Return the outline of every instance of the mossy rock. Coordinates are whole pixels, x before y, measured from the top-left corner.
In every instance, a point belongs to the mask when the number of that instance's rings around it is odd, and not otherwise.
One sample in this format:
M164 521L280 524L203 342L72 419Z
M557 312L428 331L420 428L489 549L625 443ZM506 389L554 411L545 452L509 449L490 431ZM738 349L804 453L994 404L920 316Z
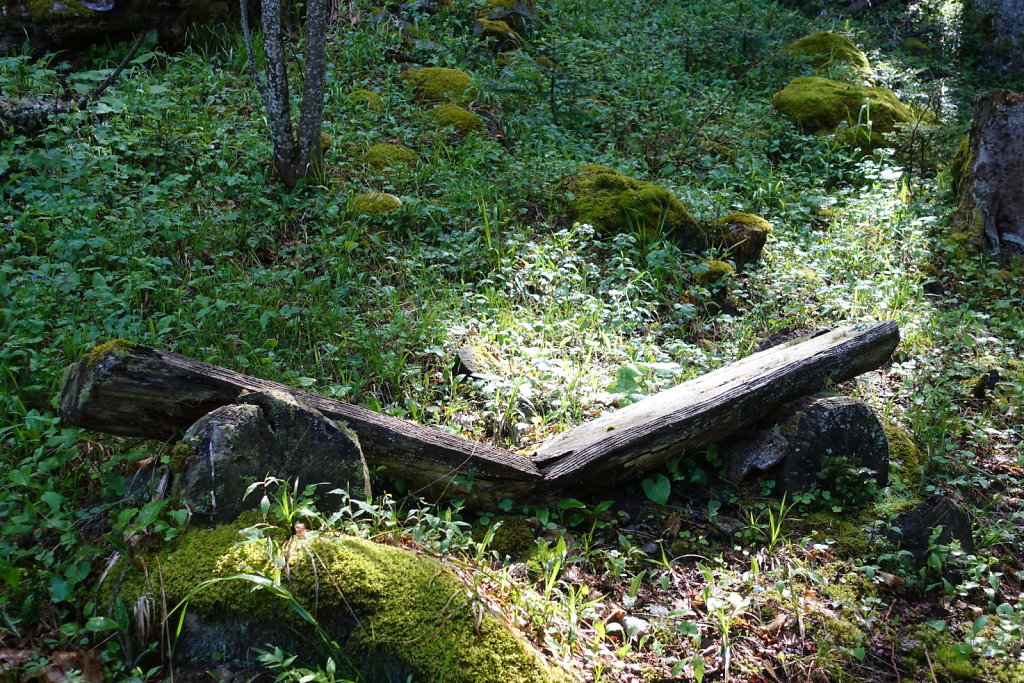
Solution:
M883 134L893 131L897 123L909 123L915 120L915 109L903 103L888 88L859 86L819 77L801 77L794 80L773 96L772 102L777 109L797 124L804 132L820 134L834 133L844 123L862 133L847 138L861 148L884 146ZM864 124L869 116L871 124L870 132L861 129L859 124Z
M412 85L416 98L424 101L465 103L473 99L475 91L471 86L471 77L466 73L458 69L429 67L420 69L409 69L402 74Z
M614 169L590 163L582 167L577 175L569 181L568 189L575 197L570 200L569 207L575 221L592 225L600 231L612 233L633 231L652 236L664 233L691 247L702 238L698 224L689 212L665 187L629 177Z
M904 429L897 425L883 421L882 425L888 441L890 464L896 482L906 488L915 489L922 483L927 459L926 455L914 442Z
M739 268L759 260L768 236L772 231L772 225L762 217L747 213L732 213L712 221L706 233L711 246L719 246L727 252Z
M438 128L455 130L461 134L466 134L483 128L483 121L474 113L458 105L450 103L444 103L436 106L427 112L428 117Z
M368 108L374 110L380 109L383 105L383 98L379 93L366 89L356 89L349 93L348 97L351 102L364 105Z
M499 517L493 520L492 524L500 524L495 532L488 549L497 552L500 557L508 556L517 557L524 555L534 546L536 539L536 531L523 517L508 515ZM474 530L474 537L477 541L481 541L489 528L481 526Z
M693 277L697 283L706 287L722 283L734 272L734 268L727 262L719 260L713 260L704 262Z
M415 151L400 145L389 143L377 143L370 146L363 155L363 161L377 172L413 167L418 161L418 157Z
M519 683L555 681L564 677L548 668L542 658L485 609L477 609L469 589L441 563L422 554L352 536L322 536L310 540L288 539L286 571L281 584L341 646L366 681L406 680L481 683L498 680ZM148 567L160 566L160 571L131 571L121 585L120 596L128 606L146 600L175 605L188 596L189 615L176 648L180 655L197 658L220 654L227 658L247 657L252 644L298 648L292 629L315 638L286 602L244 580L228 579L192 593L204 581L243 574L269 576L283 574L271 558L284 555L281 541L262 540L241 544L240 530L254 521L249 519L210 530L189 530L180 537L174 550L145 558Z
M932 48L920 39L911 37L904 40L903 45L904 47L910 54L918 56L926 56L931 55L933 51Z
M358 215L377 215L393 211L401 207L402 203L399 198L391 194L380 192L370 192L372 193L363 194L356 196L353 200L353 210Z
M511 27L506 21L489 19L481 16L477 21L474 27L474 36L482 40L492 41L492 47L495 52L507 52L521 47L524 42L520 34Z
M870 63L866 56L856 45L843 35L829 32L819 32L804 37L788 46L786 52L798 56L807 58L816 69L826 70L837 65L843 66L866 75L871 73Z

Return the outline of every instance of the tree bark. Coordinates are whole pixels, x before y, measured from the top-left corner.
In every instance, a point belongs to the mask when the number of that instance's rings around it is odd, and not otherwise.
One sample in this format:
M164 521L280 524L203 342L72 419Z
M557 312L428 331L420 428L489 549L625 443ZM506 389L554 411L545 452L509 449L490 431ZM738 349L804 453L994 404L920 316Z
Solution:
M962 177L957 182L960 194L957 212L954 218L954 229L962 233L973 246L985 248L993 252L1024 253L1024 94L1004 91L989 91L976 98L966 156L960 159Z
M659 466L673 456L707 447L755 423L785 402L819 390L828 383L848 380L885 362L900 339L895 322L850 325L819 336L770 348L571 430L543 445L532 459L498 448L461 438L338 401L145 346L123 344L98 350L70 368L60 397L63 423L115 434L172 440L210 410L235 402L241 391L287 391L332 419L346 422L357 434L368 465L381 467L409 482L411 490L437 498L464 498L471 507L493 507L506 498L519 502L563 494L581 495L620 485Z

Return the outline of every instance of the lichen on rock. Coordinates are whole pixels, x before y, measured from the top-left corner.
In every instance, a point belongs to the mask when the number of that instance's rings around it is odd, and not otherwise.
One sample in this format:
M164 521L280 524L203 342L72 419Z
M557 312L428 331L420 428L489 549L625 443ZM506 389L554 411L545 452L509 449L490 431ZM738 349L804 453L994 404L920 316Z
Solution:
M440 128L452 128L462 134L466 134L483 128L483 122L478 115L458 105L450 103L444 103L436 106L427 112L427 116Z
M391 169L407 168L416 165L418 157L415 151L403 146L391 143L377 143L370 146L363 155L363 161L373 169L379 172Z
M416 98L425 101L465 103L473 99L475 92L471 85L470 75L458 69L429 67L420 69L408 69L401 75L412 84Z
M871 148L885 145L883 134L892 132L898 123L908 123L915 120L915 109L901 102L890 89L879 87L858 86L820 77L801 77L793 80L785 88L774 95L772 101L775 108L794 121L804 132L819 134L833 133L844 123L859 133L845 138L863 148ZM870 129L864 128L870 122Z
M827 70L837 65L849 68L864 75L869 75L871 71L870 63L865 54L851 41L843 35L830 32L819 32L804 37L791 44L785 49L788 53L798 56L807 58L815 69L822 70Z
M356 196L353 200L353 210L358 215L377 215L395 210L401 207L402 203L400 199L392 194L381 192L371 192Z
M568 188L574 197L568 202L574 221L589 224L604 232L637 232L650 236L661 234L671 235L686 246L692 246L702 239L699 226L687 209L665 187L632 178L612 168L594 164L589 164L580 168L579 173L569 181Z

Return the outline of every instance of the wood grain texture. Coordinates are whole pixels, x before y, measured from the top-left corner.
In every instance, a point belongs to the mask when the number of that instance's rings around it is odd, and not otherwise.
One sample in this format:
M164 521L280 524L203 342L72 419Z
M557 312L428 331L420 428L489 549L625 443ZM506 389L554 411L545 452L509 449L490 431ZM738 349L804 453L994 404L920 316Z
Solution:
M546 488L553 492L564 491L586 493L608 488L657 468L672 456L703 448L747 427L788 401L819 390L827 383L844 381L884 363L898 344L899 334L895 322L850 325L804 341L798 340L759 352L563 433L540 447L533 460L543 468Z
M242 391L276 390L291 393L332 419L345 422L357 434L369 467L382 467L407 481L410 491L440 499L463 498L480 507L495 505L505 498L519 499L543 478L536 465L525 457L490 445L469 440L295 388L249 376L166 351L135 344L78 361L69 370L61 395L62 422L107 433L168 441L178 438L189 426L211 410L235 402Z
M291 393L334 420L344 421L358 435L367 463L407 480L411 492L437 499L463 498L473 507L492 508L507 498L516 502L537 501L556 495L582 495L613 487L661 466L669 457L704 448L752 425L787 401L815 392L830 382L843 382L886 362L900 339L895 322L854 324L812 338L790 342L762 351L570 430L542 445L532 459L483 443L472 441L322 396L141 345L120 346L77 362L68 372L60 399L63 423L114 434L172 441L207 412L235 402L242 391L276 390Z

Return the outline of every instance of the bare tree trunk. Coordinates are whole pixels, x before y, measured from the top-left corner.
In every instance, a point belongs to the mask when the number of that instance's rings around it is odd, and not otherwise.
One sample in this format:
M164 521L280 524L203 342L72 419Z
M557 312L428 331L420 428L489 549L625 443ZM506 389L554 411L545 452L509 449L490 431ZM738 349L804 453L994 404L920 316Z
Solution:
M243 33L253 79L266 109L274 153L274 164L279 179L290 188L321 168L322 154L320 141L326 68L326 31L330 0L309 0L306 6L305 27L306 64L297 138L293 130L285 46L287 36L282 23L282 8L279 0L263 0L261 5L265 78L258 68L248 18L247 0L240 0Z

